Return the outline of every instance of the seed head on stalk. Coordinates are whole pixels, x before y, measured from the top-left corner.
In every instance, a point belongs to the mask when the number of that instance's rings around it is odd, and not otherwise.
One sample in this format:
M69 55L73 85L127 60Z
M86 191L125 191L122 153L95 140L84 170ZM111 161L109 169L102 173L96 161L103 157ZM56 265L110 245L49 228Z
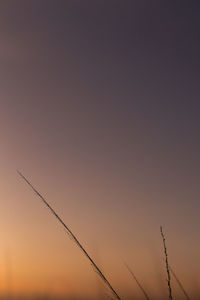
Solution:
M172 296L171 281L170 271L169 269L168 256L167 252L166 243L165 237L162 229L162 226L160 226L160 230L163 242L163 244L165 256L166 269L167 273L167 279L169 294L169 299L172 300Z

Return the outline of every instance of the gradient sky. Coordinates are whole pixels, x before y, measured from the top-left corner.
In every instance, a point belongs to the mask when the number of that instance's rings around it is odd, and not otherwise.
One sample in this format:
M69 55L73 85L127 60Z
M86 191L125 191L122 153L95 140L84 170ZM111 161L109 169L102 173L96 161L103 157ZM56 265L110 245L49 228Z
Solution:
M159 1L140 0L134 1L42 0L22 1L1 0L0 7L0 131L1 140L0 197L1 201L0 218L1 245L0 250L0 293L27 294L37 293L92 298L106 299L104 287L81 252L63 231L57 222L42 205L40 201L17 175L16 169L20 169L49 201L95 259L121 296L140 296L140 292L123 265L124 260L129 263L152 297L162 295L162 299L167 299L166 276L162 259L163 255L159 226L163 225L166 236L170 261L189 293L200 298L200 242L199 238L200 220L200 165L199 161L200 145L199 137L200 129L199 75L200 49L199 29L200 25L200 1ZM181 294L174 282L174 293L181 298Z

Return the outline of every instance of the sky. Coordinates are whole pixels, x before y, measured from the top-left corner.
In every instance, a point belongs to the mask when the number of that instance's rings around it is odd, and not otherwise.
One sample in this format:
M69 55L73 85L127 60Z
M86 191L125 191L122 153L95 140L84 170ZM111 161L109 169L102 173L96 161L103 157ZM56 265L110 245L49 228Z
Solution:
M200 175L199 155L200 151L199 53L200 49L199 28L199 1L161 1L67 0L29 0L1 0L0 7L0 161L0 236L0 295L13 298L19 296L64 297L68 299L108 299L105 287L81 252L37 197L15 171L19 169L51 204L95 260L122 298L142 299L142 294L124 266L127 262L153 299L168 299L163 247L159 229L162 224L166 239L170 263L192 298L200 298L200 246L199 235L200 189L199 185ZM178 299L182 297L176 282L172 279L173 291Z

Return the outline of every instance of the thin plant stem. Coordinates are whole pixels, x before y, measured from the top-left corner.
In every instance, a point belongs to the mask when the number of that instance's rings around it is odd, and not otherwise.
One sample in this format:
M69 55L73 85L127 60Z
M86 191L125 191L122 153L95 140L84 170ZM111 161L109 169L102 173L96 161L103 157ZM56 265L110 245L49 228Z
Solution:
M169 264L169 268L171 273L174 277L183 293L185 296L187 300L191 300L190 299L182 284L177 276Z
M79 241L73 233L60 217L58 215L55 211L44 198L34 187L26 178L21 172L17 171L18 173L21 177L32 189L36 194L42 201L47 207L50 211L57 219L64 228L68 234L73 240L77 245L86 257L87 257L94 269L107 286L113 294L114 295L116 299L121 300L121 299L110 283L99 268L94 261L87 252Z
M125 265L128 270L136 282L140 289L142 291L144 295L147 300L151 300L150 299L148 295L138 280L133 272L129 266L125 263Z
M166 268L167 274L167 279L169 294L169 298L170 300L174 299L172 297L171 280L170 272L169 268L168 257L166 245L165 238L162 228L162 226L160 226L160 230L163 242L165 257Z

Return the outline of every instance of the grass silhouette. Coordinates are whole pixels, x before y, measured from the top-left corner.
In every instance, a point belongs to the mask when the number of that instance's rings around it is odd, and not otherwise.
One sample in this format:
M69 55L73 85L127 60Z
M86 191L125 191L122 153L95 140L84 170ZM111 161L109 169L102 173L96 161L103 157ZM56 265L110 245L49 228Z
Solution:
M174 277L183 293L185 296L187 300L191 300L190 299L187 293L184 288L182 283L180 281L173 269L172 269L170 265L169 264L169 269L171 273Z
M58 215L55 211L44 198L34 187L26 178L21 172L17 170L17 172L20 176L32 189L36 194L42 201L50 211L56 218L59 222L64 228L67 233L73 240L83 253L88 259L94 268L94 269L100 277L110 290L112 292L116 299L121 300L121 299L110 283L99 268L91 257L79 241L73 233L60 217Z
M160 226L160 230L163 242L164 251L165 255L165 261L166 265L167 277L169 279L167 279L169 294L169 299L171 300L173 299L172 296L171 279L170 272L169 268L168 257L166 245L166 242L164 234L162 228L162 226Z
M142 291L144 295L147 300L151 300L150 299L148 295L138 280L133 272L129 266L125 263L125 265L128 270L136 282L140 289Z
M43 203L56 218L59 222L64 228L66 232L69 236L76 244L82 252L87 258L91 264L94 270L99 276L103 281L109 290L110 291L111 291L113 295L116 299L121 300L120 296L118 294L100 269L95 262L88 253L68 226L63 221L52 207L45 199L30 182L21 172L17 170L17 172L22 179L29 185L34 192L40 199ZM172 296L171 279L171 274L175 279L177 283L184 295L187 300L191 300L190 299L188 295L181 282L169 264L168 260L168 256L165 236L163 232L162 226L160 226L160 231L162 238L165 257L164 261L165 261L166 270L167 274L167 282L169 294L169 300L173 300ZM125 263L125 265L129 272L130 273L147 300L150 300L150 298L145 290L129 266ZM113 300L112 296L106 295L109 298Z

